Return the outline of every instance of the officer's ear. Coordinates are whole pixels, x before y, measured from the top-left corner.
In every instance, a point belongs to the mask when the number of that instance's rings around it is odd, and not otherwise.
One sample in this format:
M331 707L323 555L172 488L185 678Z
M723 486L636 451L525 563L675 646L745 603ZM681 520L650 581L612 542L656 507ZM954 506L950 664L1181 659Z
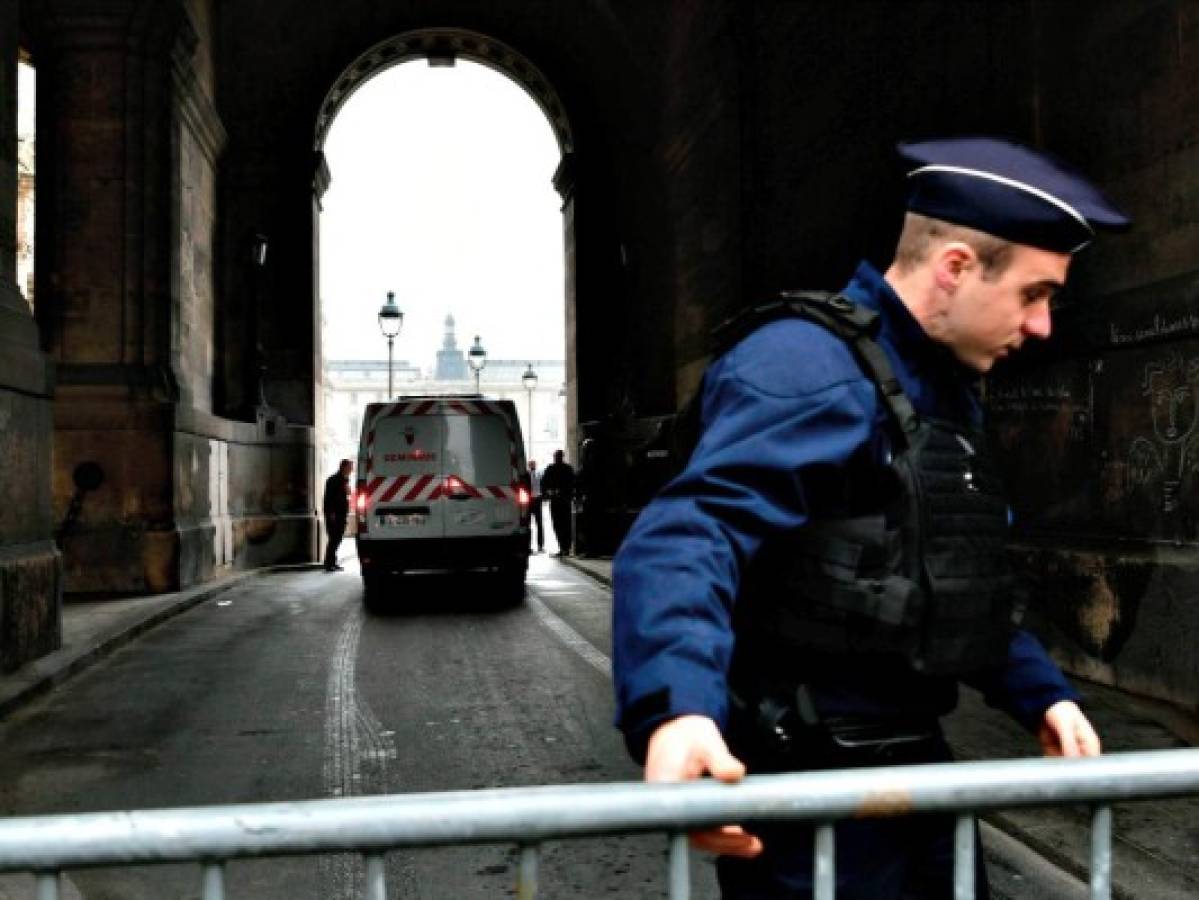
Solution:
M969 244L961 241L949 241L936 247L932 254L933 280L938 289L948 294L953 294L970 271L978 265L978 255Z

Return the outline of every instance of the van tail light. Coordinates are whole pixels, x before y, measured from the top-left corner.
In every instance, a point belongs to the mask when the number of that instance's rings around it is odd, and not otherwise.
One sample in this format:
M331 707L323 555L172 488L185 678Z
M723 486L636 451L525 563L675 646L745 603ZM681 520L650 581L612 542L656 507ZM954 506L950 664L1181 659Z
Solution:
M368 497L365 488L365 482L359 482L356 488L354 499L354 508L356 513L359 530L367 528L367 512Z
M523 484L519 484L516 490L516 496L519 518L521 527L528 527L531 519L531 491Z

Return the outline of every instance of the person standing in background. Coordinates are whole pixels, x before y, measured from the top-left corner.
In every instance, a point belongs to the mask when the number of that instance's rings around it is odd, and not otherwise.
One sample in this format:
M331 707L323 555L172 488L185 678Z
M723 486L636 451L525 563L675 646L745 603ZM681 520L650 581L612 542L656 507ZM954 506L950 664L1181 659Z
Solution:
M537 470L536 460L529 460L528 464L529 486L531 498L530 503L530 509L531 519L535 522L537 530L537 553L544 552L545 533L542 512L542 473Z
M323 509L328 541L324 561L325 572L341 571L343 567L337 563L337 552L346 530L349 510L349 479L352 469L352 462L342 458L337 471L326 480L323 501Z
M555 535L559 544L559 556L567 556L571 554L572 542L572 506L575 484L575 473L573 467L564 461L564 451L559 449L554 452L554 462L546 468L542 477L542 493L549 500L551 519Z

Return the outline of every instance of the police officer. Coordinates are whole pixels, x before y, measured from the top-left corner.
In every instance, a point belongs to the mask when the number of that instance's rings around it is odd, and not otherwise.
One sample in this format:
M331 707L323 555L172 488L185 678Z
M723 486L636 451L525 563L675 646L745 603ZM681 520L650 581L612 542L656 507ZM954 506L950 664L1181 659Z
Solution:
M981 434L975 378L1029 340L1050 336L1050 301L1063 286L1073 254L1092 240L1096 229L1121 230L1129 222L1094 186L1068 167L1032 149L998 139L970 138L903 144L899 150L910 164L908 209L893 261L884 274L863 262L840 296L792 299L740 322L737 341L710 366L702 385L702 434L686 468L640 515L614 561L613 649L618 725L651 782L712 776L728 782L753 772L943 761L951 758L937 722L956 705L959 680L972 685L1034 733L1047 755L1096 755L1100 745L1075 692L1032 635L1018 628L1018 593L1002 552L1008 516ZM838 898L951 897L952 821L924 818L842 822L836 839ZM693 834L693 844L719 854L717 873L725 898L809 897L812 877L812 830L795 824L747 823Z

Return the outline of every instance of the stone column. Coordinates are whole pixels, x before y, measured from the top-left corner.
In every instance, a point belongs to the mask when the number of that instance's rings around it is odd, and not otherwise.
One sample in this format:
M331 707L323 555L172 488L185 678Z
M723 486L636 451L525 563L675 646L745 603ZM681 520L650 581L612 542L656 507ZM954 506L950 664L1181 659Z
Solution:
M215 101L211 59L217 4L211 0L43 0L37 7L41 129L37 260L38 316L49 352L58 363L54 423L54 504L61 514L72 502L74 467L89 461L104 470L104 482L85 497L76 527L62 541L68 593L123 594L170 591L209 578L222 568L311 558L311 429L297 431L274 417L247 424L222 418L214 397L213 370L221 365L215 322L218 316L216 267L217 179L226 134Z
M62 539L67 592L128 593L168 589L175 581L171 468L171 430L178 387L170 366L169 131L165 97L169 96L170 2L155 10L138 0L116 3L91 0L54 0L38 7L35 51L39 77L36 254L37 314L47 348L57 364L54 434L53 503L58 516L64 515L76 490L71 474L80 463L96 463L104 473L103 483L84 497L74 528Z
M577 398L578 377L576 304L577 298L576 284L575 227L576 156L572 150L564 154L553 178L554 187L562 198L563 233L566 258L564 267L565 285L566 366L564 386L566 391L566 422L567 430L565 447L569 449L573 459L579 446Z
M61 645L61 558L54 545L50 495L52 369L39 347L36 324L15 280L17 183L17 64L18 34L17 3L0 4L0 458L4 461L0 468L0 670L9 671Z

